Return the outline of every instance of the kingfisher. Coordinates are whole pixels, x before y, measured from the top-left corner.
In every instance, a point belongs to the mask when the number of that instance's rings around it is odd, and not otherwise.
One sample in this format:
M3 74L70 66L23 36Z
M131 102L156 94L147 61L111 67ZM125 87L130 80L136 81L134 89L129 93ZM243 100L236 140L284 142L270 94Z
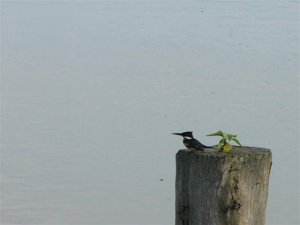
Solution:
M193 137L192 131L186 131L188 132L178 133L173 133L171 134L182 136L183 138L183 144L189 149L193 150L197 150L204 151L205 148L211 148L213 147L203 145L203 144L198 141L198 140Z

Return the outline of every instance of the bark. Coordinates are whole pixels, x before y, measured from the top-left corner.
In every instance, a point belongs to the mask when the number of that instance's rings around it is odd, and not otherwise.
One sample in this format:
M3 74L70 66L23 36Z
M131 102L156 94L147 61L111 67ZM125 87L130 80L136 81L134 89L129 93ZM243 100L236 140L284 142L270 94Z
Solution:
M265 215L268 192L269 177L272 161L271 151L267 149L247 147L234 147L231 153L217 152L207 152L184 150L180 150L176 156L176 225L265 225Z

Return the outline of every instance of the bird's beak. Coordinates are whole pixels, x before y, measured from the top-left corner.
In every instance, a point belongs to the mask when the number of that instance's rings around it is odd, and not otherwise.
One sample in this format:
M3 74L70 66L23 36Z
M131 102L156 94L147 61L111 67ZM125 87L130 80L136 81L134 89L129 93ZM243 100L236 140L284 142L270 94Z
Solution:
M179 133L172 133L173 135L177 135L181 136L183 134Z

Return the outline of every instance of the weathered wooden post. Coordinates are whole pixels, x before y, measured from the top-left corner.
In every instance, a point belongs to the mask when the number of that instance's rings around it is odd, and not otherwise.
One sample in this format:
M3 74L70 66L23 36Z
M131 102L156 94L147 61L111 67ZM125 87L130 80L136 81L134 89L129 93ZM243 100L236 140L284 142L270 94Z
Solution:
M234 147L230 153L218 152L207 152L184 150L179 150L176 156L176 225L265 225L265 215L268 192L269 177L272 161L271 151L267 149L247 147Z

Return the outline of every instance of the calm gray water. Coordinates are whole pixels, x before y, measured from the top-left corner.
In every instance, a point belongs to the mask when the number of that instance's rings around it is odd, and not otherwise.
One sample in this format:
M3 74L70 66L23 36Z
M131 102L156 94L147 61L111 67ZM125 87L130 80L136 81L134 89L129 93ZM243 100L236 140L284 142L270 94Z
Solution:
M94 1L86 2L76 1L54 2L46 1L18 2L1 1L1 78L2 111L1 180L1 225L115 225L119 224L142 225L174 225L174 211L175 154L182 146L181 140L169 133L193 130L196 137L206 144L216 144L218 139L204 136L219 129L223 129L237 134L244 145L272 148L273 159L267 215L267 225L294 225L299 224L299 72L299 1Z

